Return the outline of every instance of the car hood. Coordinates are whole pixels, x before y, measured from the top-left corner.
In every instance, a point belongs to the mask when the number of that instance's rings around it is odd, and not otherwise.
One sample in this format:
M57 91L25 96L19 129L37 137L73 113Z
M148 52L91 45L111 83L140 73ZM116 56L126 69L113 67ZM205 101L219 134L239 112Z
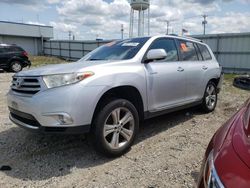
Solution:
M49 65L44 66L37 68L32 69L24 71L22 71L16 74L16 76L40 76L58 74L62 74L78 72L86 71L90 71L96 66L103 66L107 65L111 63L119 63L116 61L80 61L82 62L77 62L61 64Z
M235 151L243 162L250 168L250 126L250 119L249 115L247 119L248 124L248 128L249 130L246 129L243 122L244 122L244 120L247 110L250 110L250 98L245 104L243 108L245 108L244 109L241 116L239 117L235 123L235 127L232 140L233 146L233 147Z

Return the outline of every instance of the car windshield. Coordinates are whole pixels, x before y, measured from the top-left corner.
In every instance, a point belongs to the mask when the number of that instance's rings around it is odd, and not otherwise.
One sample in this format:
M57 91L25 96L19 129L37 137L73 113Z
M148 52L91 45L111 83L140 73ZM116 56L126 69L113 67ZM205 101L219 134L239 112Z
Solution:
M125 60L133 58L147 41L148 41L149 37L144 37L142 38L137 38L124 40L116 41L111 42L102 46L91 52L85 56L81 59L78 61L89 61L108 60Z

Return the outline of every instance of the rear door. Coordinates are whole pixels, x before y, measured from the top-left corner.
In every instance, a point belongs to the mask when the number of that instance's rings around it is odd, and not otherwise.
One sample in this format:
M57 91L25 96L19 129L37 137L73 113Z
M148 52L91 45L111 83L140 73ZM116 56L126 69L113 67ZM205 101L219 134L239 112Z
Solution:
M202 57L202 60L200 61L201 65L201 69L204 79L203 77L202 90L202 96L203 96L205 89L206 86L209 80L213 78L217 78L221 75L218 75L219 70L220 70L219 66L215 60L213 59L211 54L208 49L208 47L204 44L197 43L197 48Z
M22 52L25 51L23 49L17 46L11 46L9 50L9 53L12 54L10 55L14 57L15 56L19 57L22 56Z
M200 100L203 96L204 90L203 88L204 84L204 79L205 73L207 69L205 66L204 62L202 61L202 57L197 47L195 42L190 41L186 40L179 40L179 49L181 56L181 62L186 65L185 66L187 77L186 84L187 82L187 97L186 95L187 102L192 102Z
M145 66L147 77L147 84L149 111L157 111L179 106L185 101L186 91L186 77L185 70L181 66L179 61L178 52L175 40L171 38L157 38L151 45L148 50L153 49L163 49L168 53L167 58L163 60L155 61L145 64Z

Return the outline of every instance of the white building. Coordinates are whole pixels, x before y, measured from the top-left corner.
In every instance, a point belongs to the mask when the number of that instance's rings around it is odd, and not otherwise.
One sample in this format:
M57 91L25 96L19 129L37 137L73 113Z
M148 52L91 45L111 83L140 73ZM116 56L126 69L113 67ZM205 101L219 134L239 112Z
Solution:
M29 54L34 55L38 55L43 53L43 42L52 38L53 38L53 27L49 26L45 26L29 24L10 22L4 21L0 21L0 43L9 44L15 44L21 47L26 50Z

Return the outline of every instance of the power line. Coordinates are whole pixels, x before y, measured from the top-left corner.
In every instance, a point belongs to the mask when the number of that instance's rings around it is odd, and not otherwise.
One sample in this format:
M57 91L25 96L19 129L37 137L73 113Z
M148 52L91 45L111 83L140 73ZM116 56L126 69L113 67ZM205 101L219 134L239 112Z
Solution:
M210 16L205 14L203 15L199 15L187 17L181 18L183 19L168 19L166 20L158 19L158 21L166 22L167 24L167 34L169 34L170 23L173 22L182 22L182 24L184 20L192 19L197 18L203 17L202 26L203 24L203 33L205 36L206 32L206 25L208 24L207 19L208 16ZM182 25L182 30L183 28L183 23Z

